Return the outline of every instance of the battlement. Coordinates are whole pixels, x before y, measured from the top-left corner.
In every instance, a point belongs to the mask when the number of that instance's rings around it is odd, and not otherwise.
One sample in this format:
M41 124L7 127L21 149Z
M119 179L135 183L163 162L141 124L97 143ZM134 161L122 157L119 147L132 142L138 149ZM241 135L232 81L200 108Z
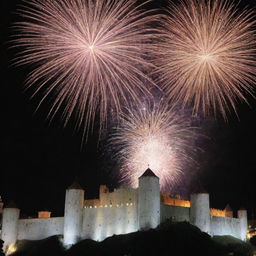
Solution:
M186 207L190 208L191 204L190 206L190 202L189 200L185 200L178 198L173 198L169 196L169 195L165 193L161 193L161 203L165 205L176 206L182 207Z
M93 205L95 206L89 205L83 207L87 209L98 208L107 208L118 207L116 208L120 207L129 206L133 206L136 204L134 203L127 203L129 202L126 203L122 204L124 203L119 204L111 205L113 204L107 205L98 205L100 206Z
M112 192L111 193L106 185L100 185L99 192L99 198L93 199L89 199L84 201L84 206L87 207L98 207L108 205L116 205L129 204L133 204L137 203L137 189L121 187L117 189L116 189Z
M82 239L93 239L99 241L115 234L123 234L151 228L155 228L161 223L169 219L176 221L187 221L211 235L232 235L240 239L246 240L247 226L247 214L246 210L242 209L238 211L238 218L233 218L233 210L227 205L224 210L218 209L210 208L210 203L209 194L204 191L195 192L190 196L190 200L185 200L181 198L174 198L165 193L160 193L160 187L159 180L150 169L147 169L139 179L139 184L138 188L121 187L112 191L105 185L101 185L99 189L99 198L91 199L85 199L85 190L75 183L66 190L64 216L51 218L49 211L43 211L39 212L38 218L30 219L20 219L20 210L13 204L9 205L3 209L3 219L2 238L5 242L5 249L15 244L18 239L43 239L53 235L63 235L64 246L69 246Z

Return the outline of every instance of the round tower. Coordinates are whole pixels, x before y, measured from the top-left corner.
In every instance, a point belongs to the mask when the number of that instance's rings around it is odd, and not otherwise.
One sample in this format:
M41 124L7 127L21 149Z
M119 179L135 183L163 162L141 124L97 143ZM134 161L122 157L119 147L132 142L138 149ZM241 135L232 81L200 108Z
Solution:
M199 188L198 188L191 194L190 199L191 206L190 209L190 223L196 226L202 231L210 234L210 213L209 194L201 187Z
M11 202L3 209L2 222L2 227L1 238L4 242L4 249L5 251L8 250L8 247L15 244L17 239L18 231L18 223L20 211L13 202Z
M148 168L139 179L138 196L138 212L139 228L142 229L156 228L160 223L160 189L159 178Z
M242 208L238 210L237 214L240 221L241 239L245 241L247 238L248 221L247 218L247 210L243 208Z
M80 186L79 184L75 183L73 183L66 191L65 201L64 220L64 232L63 230L64 238L64 245L68 247L75 243L79 241L81 234L83 206L84 206L84 191Z

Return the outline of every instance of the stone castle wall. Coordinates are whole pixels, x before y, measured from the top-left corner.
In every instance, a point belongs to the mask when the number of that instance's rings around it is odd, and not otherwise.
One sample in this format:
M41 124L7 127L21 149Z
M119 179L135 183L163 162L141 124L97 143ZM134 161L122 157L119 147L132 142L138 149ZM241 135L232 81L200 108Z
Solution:
M168 219L179 222L184 221L190 221L190 209L191 208L185 207L174 206L161 204L161 222L163 222Z
M12 206L4 209L3 214L3 221L2 238L5 242L5 246L9 246L18 240L27 239L36 240L45 238L54 235L64 235L64 245L69 246L82 239L90 239L101 241L110 236L120 234L124 234L137 231L143 229L155 228L161 223L168 219L179 222L182 221L187 221L211 235L230 235L245 240L247 228L247 215L246 210L238 210L238 218L232 218L227 216L233 216L231 208L227 207L223 210L210 209L209 194L204 192L191 195L190 201L180 199L168 198L166 195L162 196L160 192L159 179L148 169L145 173L150 174L139 178L139 186L137 189L127 188L119 188L110 193L106 186L101 186L99 199L89 200L84 200L84 190L76 185L76 184L67 189L66 193L64 217L50 218L24 219L19 219L19 209ZM214 214L220 216L211 216ZM225 211L226 216L223 217Z
M133 203L122 204L113 206L112 205L97 207L90 207L84 208L83 213L83 219L81 239L85 239L89 238L94 240L101 241L107 237L111 236L115 234L124 234L137 231L138 229L137 206Z
M20 240L26 239L29 240L37 240L46 238L55 235L63 235L64 217L53 217L51 218L46 218L24 219L20 219L18 222L18 230L17 239Z
M210 233L212 236L230 235L243 240L244 238L241 237L241 230L240 226L241 220L236 218L232 218L212 216L211 219L211 231Z

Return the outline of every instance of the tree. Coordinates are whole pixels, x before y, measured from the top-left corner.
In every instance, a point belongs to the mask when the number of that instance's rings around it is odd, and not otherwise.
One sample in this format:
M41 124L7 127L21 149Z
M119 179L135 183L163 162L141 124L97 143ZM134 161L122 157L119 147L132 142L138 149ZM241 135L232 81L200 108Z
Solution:
M5 253L3 251L3 247L4 241L0 239L0 256L5 256Z

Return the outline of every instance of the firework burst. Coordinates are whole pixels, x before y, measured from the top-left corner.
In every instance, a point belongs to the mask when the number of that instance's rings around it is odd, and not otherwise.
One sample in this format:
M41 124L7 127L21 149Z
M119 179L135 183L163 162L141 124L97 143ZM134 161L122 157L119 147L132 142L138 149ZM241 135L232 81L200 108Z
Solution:
M20 54L15 60L16 65L32 64L33 68L26 82L27 88L34 87L34 94L41 93L42 97L39 106L43 103L45 99L50 98L52 102L49 113L49 117L53 116L61 109L65 125L73 114L75 114L78 126L84 125L86 129L94 122L95 114L99 112L101 127L106 123L107 113L109 109L119 112L122 104L128 104L131 99L136 100L142 92L145 96L149 91L148 83L145 87L145 79L149 81L143 72L151 66L145 60L144 51L147 47L147 43L151 36L148 25L157 15L151 15L152 11L143 10L143 6L149 1L137 7L134 0L43 0L23 1L27 4L20 9L20 15L27 20L16 24L17 37L14 41L16 47L22 47Z
M166 17L162 20L158 33L161 38L155 51L157 55L156 61L157 71L160 74L159 85L163 85L164 90L172 102L182 102L183 106L193 104L194 114L201 110L205 114L209 114L212 110L215 114L218 110L225 119L229 109L236 110L236 103L237 99L246 101L245 94L253 94L253 87L256 81L256 62L255 57L256 49L255 26L255 15L253 11L247 10L239 12L237 7L231 1L219 0L182 0L177 4L170 3Z
M166 107L158 106L151 107L147 106L135 111L129 110L121 117L122 120L120 126L116 128L111 137L110 143L116 152L115 156L121 164L120 179L122 183L128 183L133 186L137 186L138 179L147 168L151 168L160 179L161 189L170 191L173 186L179 182L189 164L194 161L192 157L195 150L194 144L195 134L195 129L192 128L189 121Z

